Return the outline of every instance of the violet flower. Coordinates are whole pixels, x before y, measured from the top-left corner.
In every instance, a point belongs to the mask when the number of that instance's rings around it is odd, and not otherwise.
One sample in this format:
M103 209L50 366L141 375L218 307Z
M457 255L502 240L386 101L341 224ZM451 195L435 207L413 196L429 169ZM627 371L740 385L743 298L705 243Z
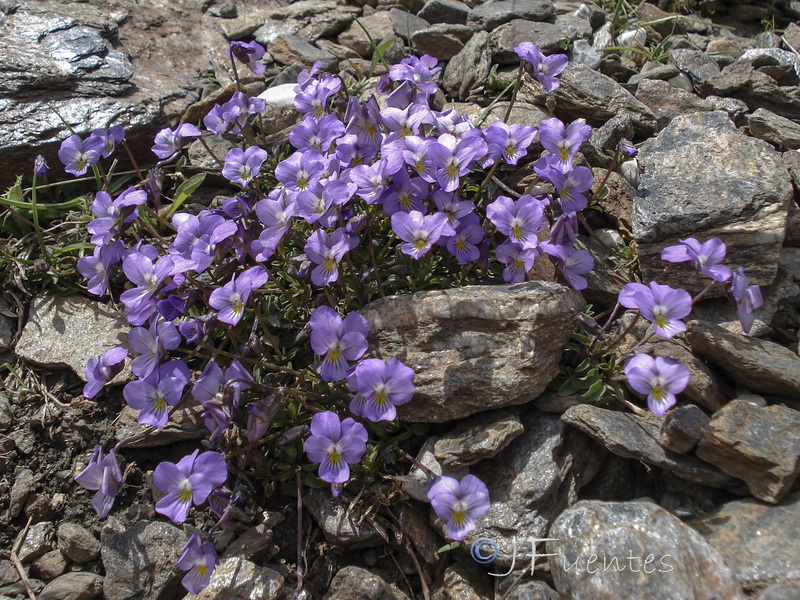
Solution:
M763 305L763 300L759 286L755 285L750 285L742 267L739 267L737 271L733 272L727 290L729 298L737 310L742 328L744 334L749 334L755 318L753 311Z
M447 246L448 251L457 259L460 264L467 264L478 259L480 255L480 251L478 246L482 241L484 237L482 228L477 224L472 223L456 231L456 234L448 239Z
M75 481L87 490L96 491L91 503L100 518L105 518L111 509L122 483L122 474L114 449L112 449L106 457L102 457L102 449L100 445L96 445L88 466L75 477Z
M137 190L131 186L121 193L115 200L107 192L101 191L96 194L92 204L92 212L96 217L87 226L87 231L92 234L91 241L96 245L102 245L107 243L121 231L123 225L134 221L137 216L136 207L147 203L147 193L143 190Z
M654 358L646 354L637 354L625 363L624 372L630 386L638 393L646 395L649 409L658 416L663 416L667 410L676 403L676 395L685 389L690 379L690 371L676 360L658 356Z
M39 177L44 177L47 173L49 168L47 163L45 159L42 155L37 155L34 160L34 173Z
M363 405L360 415L374 422L392 420L396 417L396 406L404 404L411 400L414 392L413 378L415 374L412 368L405 365L396 358L393 358L387 363L379 359L368 359L360 361L351 375L353 386L354 384L359 396L363 397Z
M187 143L190 139L199 137L203 134L193 124L187 123L181 123L174 131L170 128L165 128L156 134L152 151L158 158L164 160L174 155L181 147Z
M276 401L275 397L271 396L262 400L248 403L247 408L248 416L245 434L247 439L250 443L254 443L263 437L275 417L282 407L282 403Z
M191 455L187 455L176 464L162 461L153 472L153 481L157 489L166 494L155 505L155 511L169 518L174 522L179 523L184 522L191 506L202 504L209 495L214 487L224 484L227 478L227 468L224 456L218 452L204 452L198 456L199 450L195 450Z
M387 187L383 196L383 209L388 217L399 211L408 212L415 210L423 213L427 210L423 201L428 193L428 184L420 177L410 177L406 168L402 168L393 176L391 185Z
M557 118L550 118L542 121L539 126L540 141L543 147L555 157L552 166L563 173L567 173L572 167L572 158L579 150L582 144L591 137L591 126L579 121L574 122L567 126Z
M289 157L278 164L275 169L275 178L289 190L300 191L307 189L311 181L319 179L324 168L320 153L313 151L308 151L304 152L296 152Z
M433 244L437 242L440 238L455 235L455 230L449 225L447 215L439 212L425 216L418 211L412 211L408 213L398 212L391 216L392 228L399 238L405 242L401 248L402 252L417 259L429 251Z
M588 205L588 201L583 192L590 190L594 182L594 178L591 170L587 167L579 166L571 169L565 173L554 169L549 172L549 179L554 185L559 196L559 201L563 212L567 213L572 212L578 212L584 209Z
M534 43L530 42L523 42L513 49L522 61L523 68L531 75L539 80L546 92L551 92L555 90L560 86L560 82L556 77L567 67L569 60L567 55L561 54L552 55L545 57Z
M344 125L336 115L325 115L318 119L308 116L300 123L293 128L289 136L290 143L300 151L314 150L320 152L327 152L344 133Z
M692 299L689 293L682 289L674 289L668 286L651 282L648 286L638 283L628 283L622 289L619 296L619 303L628 308L636 308L644 318L652 322L655 333L660 336L669 339L686 330L686 325L680 320L691 312L692 306Z
M320 228L312 233L304 247L305 254L316 266L311 273L311 280L315 285L324 286L339 278L338 265L346 253L355 247L358 243L358 237L349 235L344 229L340 228L329 234Z
M229 282L222 287L214 290L211 294L209 300L209 305L219 311L217 317L219 321L232 325L238 324L244 313L244 307L252 291L264 285L268 279L267 273L263 267L256 266L249 269L240 274L238 280L235 273Z
M496 160L502 156L508 164L515 165L527 154L527 149L536 137L537 131L534 126L510 125L498 120L484 130L485 139L488 145L488 152L492 160Z
M422 57L410 56L390 68L389 74L390 80L401 82L405 81L418 90L426 95L430 95L435 94L438 89L436 83L432 81L433 76L441 70L441 67L436 66L439 61L435 58L426 54Z
M201 211L197 216L184 213L178 213L173 216L172 223L178 233L169 249L170 255L176 255L192 263L189 267L200 273L204 272L211 264L219 251L223 242L237 233L238 229L236 223L226 220L223 216L206 211Z
M205 409L202 415L206 426L211 433L211 440L216 439L227 427L231 420L233 411L238 408L242 391L247 390L254 379L238 360L233 360L224 373L217 363L210 361L201 375L194 384L191 392L193 396Z
M103 141L92 137L83 140L77 135L72 135L61 143L58 153L59 158L65 167L65 171L76 176L80 176L85 174L89 168L99 163L104 147Z
M212 573L219 561L214 543L210 541L202 542L199 533L195 532L190 537L182 550L182 554L176 564L177 568L188 572L181 581L184 588L192 595L197 595L209 585Z
M158 364L168 350L173 350L181 344L181 337L176 327L172 322L166 321L158 322L154 320L149 328L141 327L133 327L128 334L128 341L132 349L140 355L131 361L131 370L138 377L145 378L155 370Z
M107 130L101 129L94 129L90 135L90 138L95 138L101 142L102 142L102 158L109 158L113 153L117 144L121 143L125 138L125 132L122 126L117 125L111 127Z
M304 448L309 460L320 464L318 474L321 479L332 484L343 484L349 480L350 476L349 465L358 463L366 450L366 444L368 437L365 427L351 418L347 418L341 421L335 413L330 411L316 413L311 420L311 436L305 440ZM338 487L331 486L334 494L338 495Z
M303 114L311 117L315 119L321 119L327 110L330 98L336 95L341 88L342 83L340 78L324 73L320 79L308 79L304 85L298 85L295 89L296 94L293 103L296 109Z
M586 289L588 282L583 276L591 271L594 267L594 261L591 255L588 251L575 249L573 246L564 244L557 244L550 242L544 242L540 247L546 253L555 259L559 269L570 286L576 290L581 290Z
M447 535L454 540L459 541L476 528L476 521L481 518L488 512L490 505L490 500L487 486L474 475L467 475L459 482L453 478L445 476L436 477L430 482L427 492L428 498L436 515L447 522L446 529Z
M690 262L692 267L716 281L725 283L731 276L731 270L720 262L725 258L726 248L725 244L718 238L712 238L702 244L695 238L679 239L680 245L665 247L661 255L661 259L673 263Z
M532 269L536 259L541 253L538 248L525 248L514 242L507 241L496 248L495 255L499 262L506 265L502 275L504 281L511 283L516 283L524 281L527 273Z
M544 203L529 195L524 195L516 202L505 196L500 196L485 208L487 217L497 228L502 233L509 236L510 241L517 243L525 249L535 248L538 244L538 234L546 225L546 220L544 216Z
M476 160L486 154L488 147L481 137L476 137L460 140L449 133L439 136L438 141L430 144L428 148L436 168L435 175L437 183L446 191L450 192L456 190L460 185L460 178L468 174Z
M155 310L156 304L154 297L160 286L166 278L173 274L176 265L170 257L164 256L157 259L155 263L142 252L135 252L130 254L123 259L123 271L127 277L136 287L126 290L121 294L120 299L128 309L127 316L128 321L134 325L143 325Z
M369 328L367 320L361 315L355 312L351 312L343 319L332 307L322 306L315 310L310 319L309 324L312 330L310 340L312 348L316 354L323 357L320 375L324 381L339 381L346 378L350 362L356 361L362 357L368 346L366 339Z
M127 404L132 408L141 411L136 419L139 423L161 427L166 424L168 407L175 406L180 402L185 387L191 379L191 375L186 364L179 360L175 360L159 365L157 369L147 376L135 381L129 382L123 389L123 396Z
M77 267L78 271L88 280L87 285L87 291L92 294L99 296L103 296L107 290L109 270L111 266L121 261L124 248L124 242L117 240L106 244L102 246L96 246L91 257L83 257L78 260Z
M266 68L264 64L258 61L265 55L265 49L262 45L255 41L249 42L235 41L231 41L229 49L224 53L228 56L231 56L247 66L255 75L260 75L264 74Z
M227 153L222 171L223 176L230 181L245 187L258 175L263 164L267 158L267 152L261 148L256 146L252 146L244 150L237 148L233 148Z
M83 389L83 395L90 399L95 397L105 384L120 372L121 372L124 366L124 361L128 354L128 350L121 347L114 347L107 350L98 358L92 358L88 360L85 372L85 378L87 382Z

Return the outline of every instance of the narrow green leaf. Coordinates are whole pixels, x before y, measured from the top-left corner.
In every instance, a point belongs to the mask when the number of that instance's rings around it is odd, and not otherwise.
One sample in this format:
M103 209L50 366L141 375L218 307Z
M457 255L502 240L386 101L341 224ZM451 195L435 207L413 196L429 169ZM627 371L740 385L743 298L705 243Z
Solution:
M165 215L164 219L169 219L191 195L204 181L206 177L206 173L198 173L189 179L183 182L177 189L174 196L174 200L172 204Z

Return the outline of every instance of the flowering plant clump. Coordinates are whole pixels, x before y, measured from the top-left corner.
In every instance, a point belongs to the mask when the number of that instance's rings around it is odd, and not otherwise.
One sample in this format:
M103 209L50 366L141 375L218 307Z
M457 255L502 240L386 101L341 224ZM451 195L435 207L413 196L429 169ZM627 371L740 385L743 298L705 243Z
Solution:
M151 150L157 164L146 173L133 163L140 183L112 185L115 163L107 172L103 163L126 141L121 127L95 131L84 140L75 134L64 141L59 156L67 173L79 176L91 170L98 186L86 228L91 243L76 265L90 294L120 300L131 328L127 348L112 348L87 364L85 395L92 399L128 363L133 376L121 394L146 430L115 445L104 458L100 445L75 481L95 494L92 504L100 517L108 515L125 480L118 459L125 446L169 424L176 411L199 407L208 434L203 449L155 466L156 512L179 524L207 505L218 521L204 533L193 533L178 562L185 588L194 595L207 586L218 559L212 535L261 478L267 490L296 495L302 508L303 487L328 486L336 497L348 486L383 485L406 452L399 446L413 433L397 424L398 411L414 398L415 371L397 357L373 357L368 347L369 322L357 311L379 296L467 284L525 281L537 260L551 262L562 284L584 290L595 262L581 242L582 211L592 203L593 175L577 154L592 132L585 122L566 123L553 116L537 125L510 125L499 119L482 130L453 109L437 110L430 105L442 70L435 58L410 56L377 81L375 94L362 101L348 94L341 78L321 71L319 63L299 74L293 103L301 117L283 146L266 147L263 128L266 101L237 90L227 102L213 106L201 121L158 131ZM661 415L687 385L688 371L673 361L630 351L607 361L617 343L607 340L604 332L616 315L616 308L604 328L584 343L586 368L595 370L591 378L574 369L561 388L589 383L588 400L609 393L623 399L622 378ZM489 489L470 474L460 482L443 476L431 482L428 496L449 537L462 541L489 509ZM683 331L693 302L688 293L654 282L625 285L618 303L651 321L654 335L671 337ZM688 263L718 283L732 281L728 291L745 323L761 300L757 287L722 265L724 244L682 239L680 248L665 249L665 260ZM186 203L206 175L185 178L181 170L189 143L204 146L232 192L206 207ZM564 55L544 56L532 42L516 48L522 62L517 85L526 72L553 91L568 60ZM228 54L238 83L237 64L257 75L264 74L264 48L255 42L232 42ZM224 157L215 157L207 140L219 135L236 144ZM504 184L502 175L521 169L529 176L517 190ZM635 156L635 147L626 140L614 153L615 165ZM47 166L38 160L33 178L46 176ZM535 157L531 148L537 137L546 151Z

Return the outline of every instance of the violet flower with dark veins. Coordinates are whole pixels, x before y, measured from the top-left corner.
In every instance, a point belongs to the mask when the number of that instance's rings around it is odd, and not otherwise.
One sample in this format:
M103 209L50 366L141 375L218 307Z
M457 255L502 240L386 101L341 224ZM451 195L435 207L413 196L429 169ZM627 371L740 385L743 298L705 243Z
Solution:
M122 473L114 450L112 449L106 457L102 457L102 449L100 445L96 445L88 466L75 477L75 481L84 488L96 492L91 503L100 518L105 518L111 509L122 483Z
M248 42L236 41L231 41L229 49L224 53L228 56L232 56L240 62L247 66L255 75L260 75L264 74L266 68L264 64L258 61L265 55L265 49L262 45L255 41Z
M219 321L232 325L238 324L244 313L244 307L252 291L261 287L268 281L267 271L263 267L257 266L249 269L240 274L238 279L233 275L230 282L226 283L223 287L215 289L211 294L209 300L209 305L219 311L217 317Z
M63 141L58 152L58 156L65 167L65 171L76 176L80 176L85 174L89 168L99 163L104 147L104 141L90 137L83 141L78 135L73 135Z
M191 375L186 364L179 360L173 360L158 366L156 370L144 378L130 382L123 388L123 396L127 404L132 408L141 411L136 419L139 423L161 427L166 424L168 407L175 406L180 402L185 387L191 379Z
M646 354L637 354L625 363L624 372L629 384L636 392L647 396L648 407L656 415L663 416L668 409L676 403L676 395L685 389L690 379L690 371L676 360L658 356L654 358Z
M156 487L166 495L156 503L155 511L169 518L176 523L184 522L191 506L200 505L207 499L213 488L224 484L227 479L227 467L224 456L220 453L210 451L200 454L198 449L186 456L177 463L161 462L153 472L153 481Z
M453 478L445 476L436 477L430 482L427 493L428 498L436 515L447 522L446 529L447 535L453 539L459 541L476 528L476 521L481 518L488 512L490 505L490 500L487 486L474 475L467 475L459 482Z
M351 312L343 319L332 307L322 306L315 310L310 319L309 324L312 330L310 340L312 348L317 355L323 357L323 361L320 371L321 378L326 381L339 381L345 379L351 362L356 361L362 357L368 347L366 339L369 328L367 320L357 312Z
M349 465L358 463L366 450L366 444L368 437L365 427L351 418L347 418L341 421L335 413L330 411L325 411L314 415L311 422L311 435L304 443L305 451L310 461L320 464L318 474L322 480L331 483L334 496L337 496L341 485L347 482L350 477Z
M693 238L679 240L680 245L666 247L662 252L661 259L672 263L690 262L692 267L716 281L725 282L732 276L729 268L721 263L726 253L726 245L718 238L712 238L701 244L697 239Z
M99 358L92 358L88 360L85 372L85 378L87 382L83 389L83 395L90 399L95 397L105 384L120 372L121 372L124 366L124 361L128 354L128 350L121 347L114 347L104 352Z

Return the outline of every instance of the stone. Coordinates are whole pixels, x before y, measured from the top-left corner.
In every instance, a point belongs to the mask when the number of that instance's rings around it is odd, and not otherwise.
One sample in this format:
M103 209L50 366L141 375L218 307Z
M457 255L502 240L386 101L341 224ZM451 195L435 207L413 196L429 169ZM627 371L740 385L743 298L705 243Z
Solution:
M34 561L31 565L30 569L32 575L44 581L50 581L64 574L67 570L70 561L61 551L56 549L46 553Z
M13 345L14 335L18 320L17 314L12 310L10 305L0 297L0 350L9 348Z
M401 504L398 515L398 522L403 524L403 533L412 543L414 547L424 561L429 564L437 564L443 556L437 552L441 545L441 541L429 524L429 509L427 502L424 507L418 503L406 502Z
M677 49L670 52L670 61L674 63L680 70L690 76L692 81L698 84L702 83L709 79L719 76L722 73L719 67L712 57L703 52L697 50L683 49Z
M787 207L792 194L791 182L782 158L765 142L740 133L724 112L703 112L676 117L658 136L642 144L638 158L644 170L634 203L632 232L636 241L640 265L644 280L651 280L662 271L664 263L660 258L663 248L688 237L695 237L704 241L712 237L719 237L727 246L726 263L743 266L751 282L760 285L770 283L776 276L778 259L786 225ZM662 282L696 293L707 286L707 278L688 267L677 265Z
M32 469L20 469L16 474L13 485L11 489L9 501L9 516L13 518L17 517L21 512L34 486L34 477Z
M463 544L466 548L480 538L489 538L495 545L498 554L494 559L495 573L511 566L514 552L514 540L517 540L517 553L531 553L523 547L530 538L545 538L552 522L565 508L577 501L579 490L596 474L601 462L602 452L586 436L576 431L570 431L557 416L531 410L521 416L525 432L516 439L500 454L473 467L470 471L487 485L492 503L486 515L477 522L477 528L464 538Z
M269 20L255 31L253 35L254 39L263 46L267 47L280 37L290 35L295 35L301 30L301 25L295 21L285 21Z
M642 81L650 79L667 81L678 75L680 71L674 64L664 64L652 62L647 62L642 68L640 72L629 79L625 85L626 89L634 93Z
M468 23L477 29L491 31L504 24L516 19L521 19L531 21L546 21L552 17L555 11L553 3L549 0L493 0L475 7L469 12Z
M377 575L356 566L349 566L341 569L337 572L330 584L328 591L322 600L408 600L408 596L394 585L387 582Z
M143 598L170 598L181 589L180 581L185 574L175 566L189 537L184 531L169 523L146 521L142 520L131 527L118 533L108 527L101 532L101 555L106 574L103 586L105 600L139 600Z
M744 52L740 59L742 61L752 61L755 67L773 64L783 67L789 67L794 71L796 76L800 77L800 58L795 53L777 48L751 48Z
M677 454L666 449L659 443L660 418L654 417L641 417L637 415L604 409L588 404L581 404L567 410L562 416L563 421L590 436L611 452L622 457L640 460L650 465L665 469L687 480L711 487L722 488L736 487L735 480L713 466L692 455Z
M461 24L466 25L470 9L467 5L457 0L427 0L422 8L416 15L432 24L439 23Z
M8 430L14 422L14 415L12 407L7 397L4 393L0 392L0 432Z
M693 94L680 89L665 81L654 79L645 79L640 82L636 94L636 98L649 108L653 113L658 123L659 129L663 129L675 118L682 115L698 112L706 112L714 110L712 103Z
M650 135L657 130L657 121L651 110L612 78L592 70L581 64L571 64L559 76L561 86L552 93L559 108L559 112L572 118L585 118L591 125L600 125L621 113L630 113L636 133ZM518 96L521 101L543 106L548 95L538 81L525 77Z
M39 365L56 368L68 366L85 382L85 369L89 359L98 357L111 347L118 346L128 347L127 337L131 327L123 315L98 302L77 295L59 296L46 292L35 297L31 304L30 314L15 349L16 354L22 358ZM112 381L124 381L125 373L130 371L128 367Z
M188 398L179 403L166 424L150 433L146 436L126 445L132 448L149 448L166 446L180 441L204 438L208 433L202 415L204 408L192 398ZM150 428L136 421L139 412L126 405L122 410L115 425L115 437L117 442L145 432Z
M489 42L492 53L492 60L500 65L513 64L518 64L520 59L513 49L522 42L535 40L538 47L545 54L551 54L561 51L564 45L575 37L565 28L547 22L535 22L519 19L515 19L490 32Z
M55 579L45 586L44 589L36 596L40 600L91 600L102 594L103 588L103 576L87 572L74 572L65 574Z
M780 504L775 506L752 499L737 500L726 503L710 514L692 524L721 555L726 565L735 572L742 586L749 591L756 591L775 583L789 581L800 582L800 493L794 492Z
M764 109L760 108L747 117L748 126L750 132L753 136L778 146L793 150L800 148L800 125L784 117L782 117Z
M48 521L43 521L32 525L28 530L23 542L20 547L17 553L19 560L24 563L32 561L50 551L54 548L55 536L54 526L52 522Z
M785 582L771 585L758 596L758 600L796 600L800 595L800 582Z
M561 27L569 32L571 37L575 40L582 39L586 40L591 39L593 32L591 25L588 20L573 14L558 14L554 21L554 25Z
M776 343L731 332L717 325L701 321L691 321L686 336L694 352L704 359L716 365L734 381L755 392L795 398L800 398L800 356Z
M395 34L405 41L409 41L414 33L418 31L429 27L430 23L424 19L405 11L397 9L390 9L389 14L393 29Z
M494 589L488 576L477 564L462 561L448 567L434 586L431 595L431 600L494 600Z
M739 600L743 598L733 570L726 565L721 555L695 531L665 510L649 501L615 502L581 501L561 514L551 528L547 545L548 560L556 590L563 596L576 600L616 600L623 598L721 598Z
M361 59L357 52L349 48L325 39L320 39L315 42L316 46L322 50L336 56L341 61L345 59ZM294 87L297 85L295 84L282 84ZM298 113L294 108L295 119ZM285 111L289 112L288 107Z
M585 305L579 293L559 284L548 282L529 282L513 285L475 286L389 297L370 303L360 311L370 324L368 355L386 359L395 357L415 370L415 394L411 401L397 408L400 419L413 422L440 422L469 416L486 410L525 403L537 397L557 374L561 351L575 325L575 318Z
M368 30L374 42L378 44L385 38L394 35L393 22L390 11L380 11L359 19L362 26ZM364 58L370 58L373 53L373 49L368 37L364 31L357 23L352 22L349 27L338 36L337 42L341 45L351 48Z
M77 523L62 523L58 528L58 548L69 558L79 564L84 564L97 559L100 555L100 543L92 533Z
M459 53L452 57L445 68L442 85L445 91L455 98L465 100L469 98L472 93L481 91L491 70L491 54L487 45L489 37L487 32L480 31L475 33L465 45Z
M279 597L284 585L283 577L277 572L267 567L258 566L242 558L226 558L221 560L219 565L215 568L208 586L193 598L197 600L275 600Z
M598 70L602 63L602 58L586 40L580 39L576 39L573 43L570 53L571 55L571 61L580 63L593 70Z
M468 419L440 438L434 445L434 452L437 459L447 468L458 469L470 466L480 461L496 455L524 431L518 415L511 412L497 411L483 415L477 415Z
M380 546L384 540L368 519L359 524L359 512L348 510L349 503L341 499L332 498L328 489L319 489L308 491L304 498L304 507L315 519L329 542L349 548L360 548Z
M273 59L280 64L289 65L297 62L309 69L315 62L321 61L323 70L332 71L338 64L338 58L316 47L295 35L281 35L268 45L268 50Z
M441 24L436 24L427 28L416 31L412 36L412 45L418 54L434 56L441 60L449 60L460 52L464 47L464 42L471 38L474 32L465 25Z
M727 473L745 481L751 493L756 497L767 502L776 503L790 490L800 471L800 412L784 406L761 407L739 399L732 401L714 415L706 429L697 450L697 455Z
M546 583L540 580L526 581L520 583L515 579L515 585L501 597L504 600L561 600L560 595Z
M426 467L428 471L424 471L415 464L402 484L403 490L411 497L422 502L429 502L427 495L427 489L430 478L429 471L438 476L442 475L461 480L469 472L467 468L452 469L443 465L437 458L434 451L435 445L439 438L431 437L424 442L416 457L416 462Z
M222 558L231 558L235 557L253 561L252 560L263 553L271 544L273 540L273 532L266 525L262 523L246 530L225 549Z
M701 409L694 405L676 407L666 413L660 431L662 444L668 449L679 454L685 454L693 450L701 440L705 431L708 426L710 419Z

